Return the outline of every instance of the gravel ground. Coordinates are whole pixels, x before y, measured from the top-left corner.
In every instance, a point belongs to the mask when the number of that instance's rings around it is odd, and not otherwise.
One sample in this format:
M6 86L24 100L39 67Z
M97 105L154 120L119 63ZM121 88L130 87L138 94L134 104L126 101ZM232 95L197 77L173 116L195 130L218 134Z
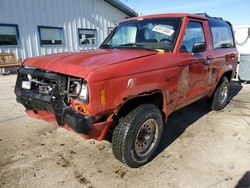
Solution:
M27 117L22 106L16 103L13 91L16 75L0 76L0 187L12 188L25 187L102 187L134 187L138 188L157 187L234 187L240 182L244 184L245 179L250 185L250 85L244 84L240 85L236 80L231 83L230 102L222 112L208 111L204 101L200 101L176 112L170 116L164 131L164 135L157 155L149 164L137 169L130 169L119 162L112 156L111 144L107 141L98 142L93 140L84 140L76 134L57 127L46 122Z

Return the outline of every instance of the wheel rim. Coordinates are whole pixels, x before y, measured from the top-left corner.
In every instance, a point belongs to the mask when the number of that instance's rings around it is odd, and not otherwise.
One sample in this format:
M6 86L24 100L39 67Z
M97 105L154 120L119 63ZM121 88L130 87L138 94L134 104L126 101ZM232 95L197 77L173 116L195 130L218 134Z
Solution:
M135 150L136 154L140 157L144 157L145 156L149 153L151 152L155 145L158 137L159 135L159 130L157 121L154 119L149 119L143 123L138 132L135 141Z
M225 82L224 82L221 88L220 93L220 100L221 104L222 104L226 103L228 96L228 84Z

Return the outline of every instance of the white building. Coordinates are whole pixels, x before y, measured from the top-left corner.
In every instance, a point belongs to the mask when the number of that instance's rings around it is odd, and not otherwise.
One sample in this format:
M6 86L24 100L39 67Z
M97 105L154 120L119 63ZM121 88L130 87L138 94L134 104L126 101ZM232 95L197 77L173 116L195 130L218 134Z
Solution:
M237 72L238 72L238 78L241 80L246 81L250 81L250 25L239 25L233 27L235 35L235 37L237 48L239 52L239 64Z
M24 59L30 57L54 53L58 53L66 51L75 51L98 47L116 24L129 17L137 16L137 13L119 1L117 0L0 0L0 53L15 53L18 59Z
M233 26L237 48L240 54L250 54L250 25L240 25L236 26Z

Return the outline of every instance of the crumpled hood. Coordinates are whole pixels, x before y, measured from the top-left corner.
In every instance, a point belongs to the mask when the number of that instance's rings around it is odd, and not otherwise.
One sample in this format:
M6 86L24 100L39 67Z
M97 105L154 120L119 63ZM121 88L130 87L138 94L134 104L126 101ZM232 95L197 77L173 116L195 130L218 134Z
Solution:
M86 78L89 72L95 69L101 68L109 65L126 61L139 58L156 54L157 52L152 51L140 50L116 49L98 49L96 50L92 50L80 52L68 52L57 54L43 56L31 58L26 60L23 64L29 66L51 71L74 76L79 77Z

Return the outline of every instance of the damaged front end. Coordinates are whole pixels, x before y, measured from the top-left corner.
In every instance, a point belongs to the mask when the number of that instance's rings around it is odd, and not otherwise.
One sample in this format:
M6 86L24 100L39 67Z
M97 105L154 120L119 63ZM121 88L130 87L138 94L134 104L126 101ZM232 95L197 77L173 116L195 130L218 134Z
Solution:
M93 118L90 114L86 115L84 113L84 109L77 109L77 112L72 105L73 101L80 101L83 103L87 103L88 99L87 92L87 88L86 81L83 79L55 73L33 68L21 67L18 71L18 75L15 89L15 93L17 97L17 102L23 104L27 111L40 112L48 112L54 115L56 121L59 126L67 126L75 131L75 132L85 134L91 133L93 124Z

